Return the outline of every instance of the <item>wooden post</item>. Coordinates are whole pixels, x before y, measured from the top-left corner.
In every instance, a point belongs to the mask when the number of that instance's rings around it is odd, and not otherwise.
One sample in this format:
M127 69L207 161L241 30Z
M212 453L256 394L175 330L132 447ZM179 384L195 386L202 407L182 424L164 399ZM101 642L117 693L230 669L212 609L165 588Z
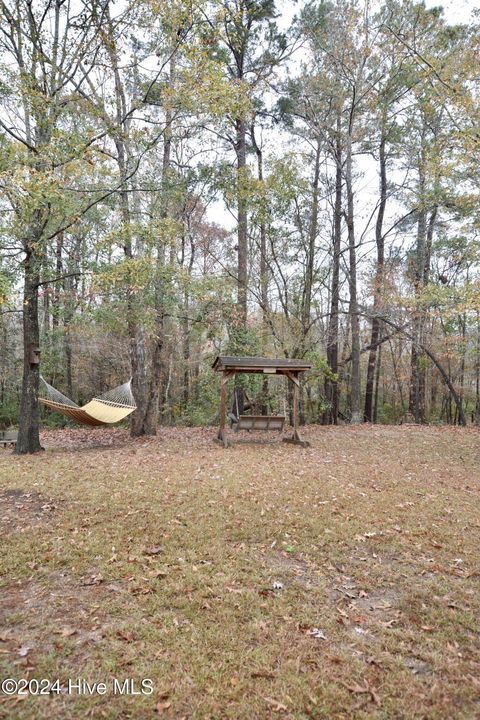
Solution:
M226 397L227 385L230 378L236 374L231 371L228 371L223 374L221 382L220 412L219 428L218 435L218 440L223 443L224 447L228 447L230 445L226 435Z
M218 437L220 440L224 441L225 427L226 401L226 387L225 378L223 375L221 382L221 387L220 410L220 423Z
M283 441L295 444L299 444L303 447L309 447L310 443L302 439L299 430L299 410L300 388L300 384L298 374L291 371L284 371L293 384L293 434L291 438L284 438Z
M294 437L296 438L298 437L299 415L299 385L296 383L294 383L293 392L293 419ZM298 381L298 378L295 379Z

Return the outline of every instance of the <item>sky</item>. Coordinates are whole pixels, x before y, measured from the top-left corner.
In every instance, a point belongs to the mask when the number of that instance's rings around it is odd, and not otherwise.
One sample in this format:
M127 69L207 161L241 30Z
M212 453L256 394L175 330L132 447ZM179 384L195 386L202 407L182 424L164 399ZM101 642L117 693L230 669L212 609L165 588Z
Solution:
M425 4L427 8L442 6L444 9L445 17L449 23L468 22L474 10L480 10L480 0L425 0ZM303 4L303 0L277 0L277 7L281 15L279 19L279 26L288 25L293 16ZM375 0L370 2L371 6L376 5Z
M445 0L442 2L431 0L426 0L425 4L427 8L435 7L440 5L443 6L446 19L450 23L467 22L471 15L472 11L476 10L480 10L480 0Z
M429 8L442 6L444 10L444 16L449 24L467 23L472 20L472 14L475 10L480 12L480 0L424 0L425 6ZM376 196L378 187L378 180L374 164L367 158L360 158L358 169L365 173L362 184L363 192L367 194L365 208L370 204L370 200ZM277 23L281 30L285 30L289 27L294 16L298 13L307 0L277 0L276 5L278 13ZM210 219L219 223L231 231L235 229L236 223L234 218L227 210L220 199L212 203L208 215ZM380 0L365 0L373 10Z

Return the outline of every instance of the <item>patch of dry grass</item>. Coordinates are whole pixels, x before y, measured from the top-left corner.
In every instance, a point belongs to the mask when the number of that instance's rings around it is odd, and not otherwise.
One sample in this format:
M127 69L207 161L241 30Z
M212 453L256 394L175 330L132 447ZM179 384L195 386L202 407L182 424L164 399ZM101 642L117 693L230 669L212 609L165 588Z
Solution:
M474 430L405 427L309 428L306 433L313 447L304 449L283 444L241 445L225 450L212 442L213 429L164 429L155 440L131 440L125 431L57 431L45 434L46 453L32 457L15 457L7 451L0 453L0 527L3 539L1 594L0 666L3 677L58 678L64 687L69 677L109 683L107 696L0 697L0 716L11 718L184 718L340 718L471 719L480 716L480 615L478 550L480 473L479 433ZM110 678L153 679L153 695L114 696L110 691Z

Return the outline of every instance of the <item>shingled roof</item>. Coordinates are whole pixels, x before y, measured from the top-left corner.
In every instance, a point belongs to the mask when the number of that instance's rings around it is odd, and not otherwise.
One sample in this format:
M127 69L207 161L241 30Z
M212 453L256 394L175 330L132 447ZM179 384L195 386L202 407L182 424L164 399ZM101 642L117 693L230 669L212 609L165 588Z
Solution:
M218 356L212 366L214 370L219 372L230 371L234 371L244 373L253 373L284 374L286 370L295 373L306 371L311 369L312 365L304 360L283 358L244 357L226 356Z

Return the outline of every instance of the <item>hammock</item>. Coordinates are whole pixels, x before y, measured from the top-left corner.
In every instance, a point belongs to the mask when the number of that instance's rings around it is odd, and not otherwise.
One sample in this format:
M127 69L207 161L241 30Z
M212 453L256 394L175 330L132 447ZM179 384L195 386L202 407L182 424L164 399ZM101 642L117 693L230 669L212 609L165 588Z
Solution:
M61 413L82 424L93 426L97 426L116 423L122 420L132 413L136 408L135 400L131 390L131 380L93 399L83 407L79 406L40 377L46 389L47 398L39 397L39 401L51 409Z

